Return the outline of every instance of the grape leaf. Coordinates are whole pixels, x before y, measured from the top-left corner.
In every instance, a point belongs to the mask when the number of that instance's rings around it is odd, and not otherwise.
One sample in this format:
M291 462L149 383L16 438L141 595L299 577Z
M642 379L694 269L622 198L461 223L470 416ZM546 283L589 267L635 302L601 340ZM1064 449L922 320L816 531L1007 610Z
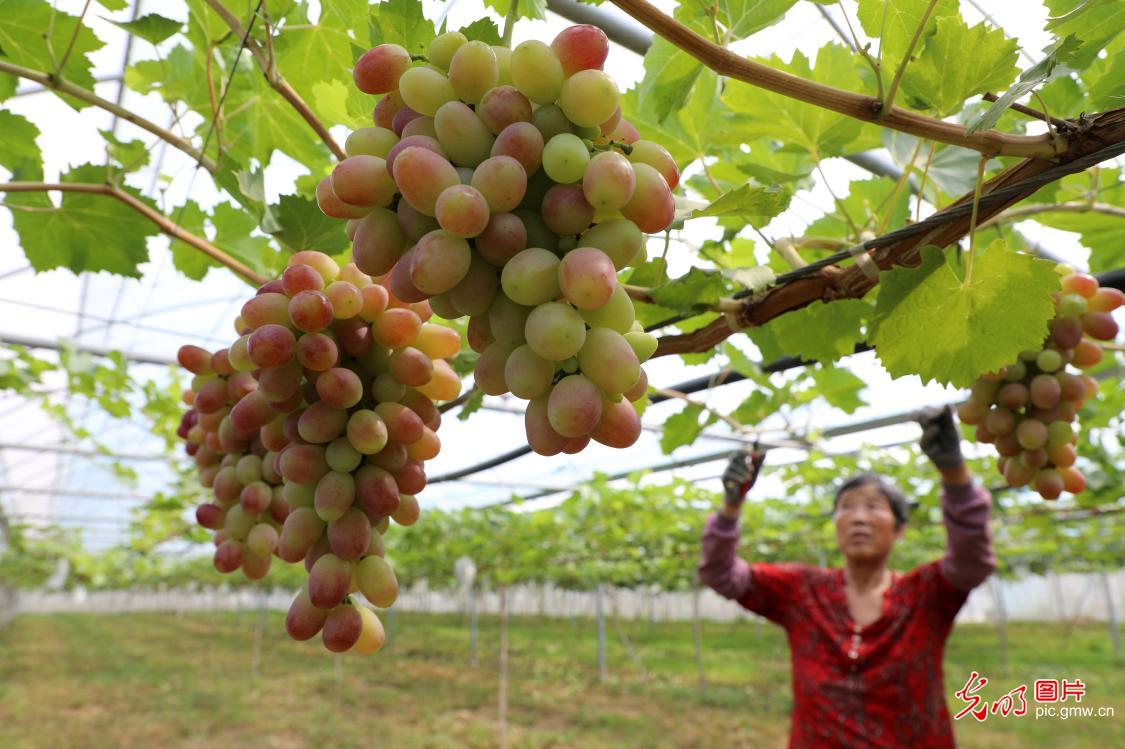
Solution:
M42 0L5 0L0 15L0 49L8 62L45 72L53 72L64 50L73 42L70 53L59 75L77 85L92 91L95 83L88 54L104 47L103 42L75 16L53 9L52 5ZM60 94L61 98L77 110L89 105L85 102Z
M149 153L146 144L140 140L121 141L110 129L98 131L107 142L107 147L111 158L121 166L124 172L131 172L146 166L149 162Z
M167 18L158 14L151 13L130 21L111 21L109 22L144 40L156 45L164 41L179 32L183 25L180 21Z
M867 37L880 40L878 55L887 85L905 55L910 43L924 15L930 0L858 0L857 17ZM932 13L923 32L923 39L933 34L938 18L958 14L958 0L939 0Z
M483 17L458 30L463 34L471 41L482 41L491 45L499 45L503 42L498 26L489 18Z
M371 120L369 97L361 92L353 85L344 83L339 80L317 82L312 88L314 106L321 118L332 123L344 125L352 129L356 129L370 126Z
M206 0L186 0L188 7L188 27L187 36L196 52L201 52L226 40L232 45L239 45L241 40L232 35L226 22L207 4ZM252 17L253 6L249 6L233 12L241 20L244 30Z
M0 73L0 103L14 95L17 89L17 78L11 75Z
M1121 83L1125 78L1125 33L1106 48L1107 57L1096 59L1081 72L1082 81L1087 86L1088 110L1107 110L1125 105L1125 91Z
M700 62L658 35L644 57L645 76L637 88L641 107L651 112L657 122L662 122L675 110L679 109L691 95L692 88L703 67Z
M942 118L960 110L965 100L971 96L1006 88L1018 74L1016 40L1007 38L1001 29L989 30L983 22L971 28L958 16L937 19L937 32L929 38L923 51L907 68L902 80L902 91L915 108L935 110Z
M811 376L817 387L817 393L821 396L832 406L850 414L868 403L859 395L866 387L866 383L859 377L850 371L840 367L829 366L816 368L811 371Z
M195 248L177 239L173 239L170 246L174 267L188 278L200 282L211 268L220 266L207 255ZM178 225L196 236L205 237L205 224L206 214L195 201L189 200L176 211L176 220Z
M1080 70L1091 64L1104 47L1125 28L1125 4L1118 0L1044 0L1050 14L1046 28L1060 37L1076 35L1084 43L1076 50L1071 62L1072 66Z
M138 62L125 70L125 83L128 88L143 94L155 91L168 103L182 101L198 112L210 112L210 103L204 61L182 45L176 45L163 60L147 60Z
M465 421L474 413L482 407L484 394L481 390L474 388L469 394L469 396L459 410L457 416L460 421Z
M967 134L993 128L1004 112L1021 98L1052 78L1059 63L1064 62L1072 55L1080 44L1075 36L1068 36L1048 49L1045 57L1034 65L1023 71L1018 80L982 114L972 119L966 126Z
M10 171L13 181L37 181L43 178L42 156L36 140L40 134L40 130L23 116L0 109L0 166Z
M257 271L268 275L276 264L276 254L270 246L267 238L260 236L253 236L252 232L257 228L257 218L229 203L220 203L212 210L211 222L215 229L215 236L212 243Z
M326 216L320 211L314 200L294 195L282 195L278 205L271 206L271 212L279 228L271 234L292 251L307 249L315 249L331 254L347 248L348 244L344 223Z
M352 81L351 71L355 61L352 50L353 43L363 47L367 40L363 38L353 39L351 34L364 28L368 8L366 0L335 0L321 5L322 11L316 24L309 23L306 4L300 4L291 13L274 42L274 47L278 68L295 90L311 103L317 114L336 123L351 124L346 121L330 117L321 107L315 88L329 83L354 91L362 99L370 99L356 89ZM369 118L371 105L367 103L366 107Z
M269 232L272 228L263 216L265 210L264 170L251 167L244 169L225 154L219 161L215 176L216 183L225 190L247 211L263 222L263 230Z
M728 81L722 95L722 100L732 112L725 122L715 127L724 131L724 142L745 142L767 138L798 146L823 158L877 146L871 143L875 136L867 137L862 121L738 81ZM838 44L827 44L820 48L813 64L800 52L795 52L790 63L785 63L777 56L760 61L777 69L843 89L860 92L865 88L860 73L861 60L847 48Z
M853 353L856 345L864 340L863 323L871 317L873 311L871 303L857 299L845 299L826 303L818 301L800 309L789 312L769 322L767 326L785 354L826 364Z
M687 274L650 290L650 296L658 305L679 312L701 312L716 306L721 298L730 291L729 284L720 272L692 267Z
M669 454L679 447L692 444L704 427L714 422L715 418L713 414L708 413L707 418L701 421L700 417L703 413L702 407L696 404L688 403L683 409L667 418L664 423L660 443L661 448L664 454Z
M517 0L519 6L517 13L519 18L546 19L547 4L546 0ZM506 17L511 5L511 0L485 0L485 5L492 8L502 17Z
M388 0L385 2L371 6L369 27L371 44L394 43L402 46L413 55L426 55L429 43L436 37L433 23L425 18L420 0Z
M717 217L733 217L753 227L761 228L768 224L770 220L786 209L792 197L791 193L777 186L759 187L747 184L724 194L705 208L694 211L688 218Z
M705 28L710 26L712 17L721 25L723 45L745 38L782 20L788 10L795 4L797 0L685 0L680 4L686 19L693 21L699 26Z
M877 301L872 342L886 370L895 378L916 372L924 383L933 380L958 387L967 387L982 373L996 370L1014 361L1021 351L1039 348L1047 334L1047 322L1055 315L1051 293L1060 287L1053 263L1009 250L1004 240L996 240L975 259L971 282L967 285L958 277L940 249L930 246L922 250L922 263L914 269L896 268L882 274Z
M830 237L850 240L855 234L852 222L859 228L877 229L889 211L890 215L885 222L887 226L898 227L903 225L909 210L909 192L903 189L895 196L896 181L884 176L871 179L850 182L848 196L841 199L837 205L837 210L818 219L806 229L806 236ZM842 216L841 211L845 212L851 223Z
M127 0L98 0L98 3L105 8L112 11L121 10L127 7Z
M1122 231L1122 217L1100 213L1047 213L1035 214L1034 221L1052 228L1079 233L1081 244L1091 250L1089 261L1090 270L1096 273L1120 268L1125 265L1125 235Z
M636 126L643 137L658 142L666 148L681 168L715 150L711 129L721 124L722 118L720 113L724 108L718 96L719 78L709 70L703 70L685 105L661 121L655 118L643 99L639 87L635 87L626 92L621 100L622 116Z
M8 202L31 206L35 211L13 210L12 219L25 254L36 272L66 267L75 273L105 271L119 275L139 278L141 274L138 266L148 260L147 238L158 233L156 226L122 203L104 195L64 192L58 208L44 194L12 195ZM105 166L87 164L73 169L62 176L61 181L75 183L102 183L106 175ZM153 203L131 188L122 188L151 207Z

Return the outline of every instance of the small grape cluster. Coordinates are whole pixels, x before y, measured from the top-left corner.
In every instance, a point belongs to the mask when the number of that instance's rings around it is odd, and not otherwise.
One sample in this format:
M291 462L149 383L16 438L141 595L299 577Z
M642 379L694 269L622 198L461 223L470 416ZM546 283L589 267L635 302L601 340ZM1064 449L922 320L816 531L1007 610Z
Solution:
M958 409L961 421L976 426L976 440L994 445L1000 456L997 468L1011 487L1033 486L1044 499L1055 500L1065 491L1077 494L1085 488L1085 477L1075 465L1078 434L1075 424L1079 407L1098 390L1095 378L1066 371L1069 364L1081 370L1096 366L1104 355L1098 341L1113 341L1119 328L1111 313L1125 302L1125 294L1114 288L1100 288L1097 279L1074 271L1067 266L1059 266L1063 290L1055 295L1056 316L1050 323L1050 333L1041 350L1023 352L1015 363L979 379L973 386L970 399Z
M325 215L347 220L356 265L382 282L394 297L410 303L428 299L435 313L450 320L468 315L467 343L480 355L474 371L476 387L489 396L510 393L529 401L524 424L530 447L542 455L579 452L592 440L621 449L635 443L642 429L634 403L646 396L649 382L641 366L656 350L657 340L637 323L632 301L616 273L646 260L645 233L664 231L674 221L678 169L669 152L657 143L640 139L635 127L621 117L619 90L604 68L609 39L593 25L567 27L549 44L529 40L512 49L471 40L456 31L439 35L429 46L427 64L415 64L406 48L384 43L361 55L352 73L360 91L380 96L372 112L375 126L354 131L345 142L347 157L317 185L317 200Z
M397 579L384 557L382 538L391 521L411 526L420 516L416 496L427 485L423 462L438 456L441 415L434 402L457 398L461 380L446 361L461 349L459 333L432 322L428 302L403 303L351 263L341 268L329 255L309 250L294 253L281 277L262 286L243 306L235 327L240 336L230 347L213 352L191 345L179 349L178 362L194 375L179 432L197 466L201 483L212 490L214 499L197 507L197 523L215 532L214 566L224 574L240 569L249 580L265 577L274 555L288 563L303 562L310 577L290 608L285 627L294 639L306 641L319 633L330 651L375 652L383 643L383 629L373 611L350 601L356 590L377 607L391 606L397 595Z

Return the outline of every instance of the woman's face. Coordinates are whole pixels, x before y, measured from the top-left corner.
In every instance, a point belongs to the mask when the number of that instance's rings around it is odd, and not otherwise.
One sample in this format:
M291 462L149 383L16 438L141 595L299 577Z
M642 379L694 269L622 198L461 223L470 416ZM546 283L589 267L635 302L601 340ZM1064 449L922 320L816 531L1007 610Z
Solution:
M846 558L853 561L875 561L888 556L896 540L901 536L902 530L895 527L896 520L888 500L876 484L866 484L849 490L840 496L835 512L836 535L839 549Z

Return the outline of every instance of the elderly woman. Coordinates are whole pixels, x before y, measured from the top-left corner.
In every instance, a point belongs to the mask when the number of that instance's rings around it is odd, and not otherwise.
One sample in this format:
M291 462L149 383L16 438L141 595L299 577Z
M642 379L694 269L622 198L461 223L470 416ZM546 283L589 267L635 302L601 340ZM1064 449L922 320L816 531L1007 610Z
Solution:
M991 497L987 491L975 485L962 460L959 437L950 408L923 410L916 415L923 428L921 447L939 470L943 484L941 503L948 537L944 557L904 573L887 568L889 557L907 522L907 503L902 493L878 476L866 473L846 481L836 493L834 509L837 543L844 558L843 569L824 569L797 563L749 563L736 555L742 501L756 478L764 455L736 455L724 475L725 505L705 523L699 572L701 580L720 594L782 626L787 632L792 662L793 705L789 749L867 748L944 749L955 746L943 683L943 652L955 618L971 590L989 577L995 566L989 522Z

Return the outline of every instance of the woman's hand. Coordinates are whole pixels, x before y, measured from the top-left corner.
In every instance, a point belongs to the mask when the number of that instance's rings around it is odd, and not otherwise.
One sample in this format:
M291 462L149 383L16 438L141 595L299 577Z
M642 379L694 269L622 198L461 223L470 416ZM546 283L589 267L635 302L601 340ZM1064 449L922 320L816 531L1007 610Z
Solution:
M722 476L725 495L725 509L728 514L737 515L748 491L755 483L765 456L765 452L752 449L745 449L733 454Z

